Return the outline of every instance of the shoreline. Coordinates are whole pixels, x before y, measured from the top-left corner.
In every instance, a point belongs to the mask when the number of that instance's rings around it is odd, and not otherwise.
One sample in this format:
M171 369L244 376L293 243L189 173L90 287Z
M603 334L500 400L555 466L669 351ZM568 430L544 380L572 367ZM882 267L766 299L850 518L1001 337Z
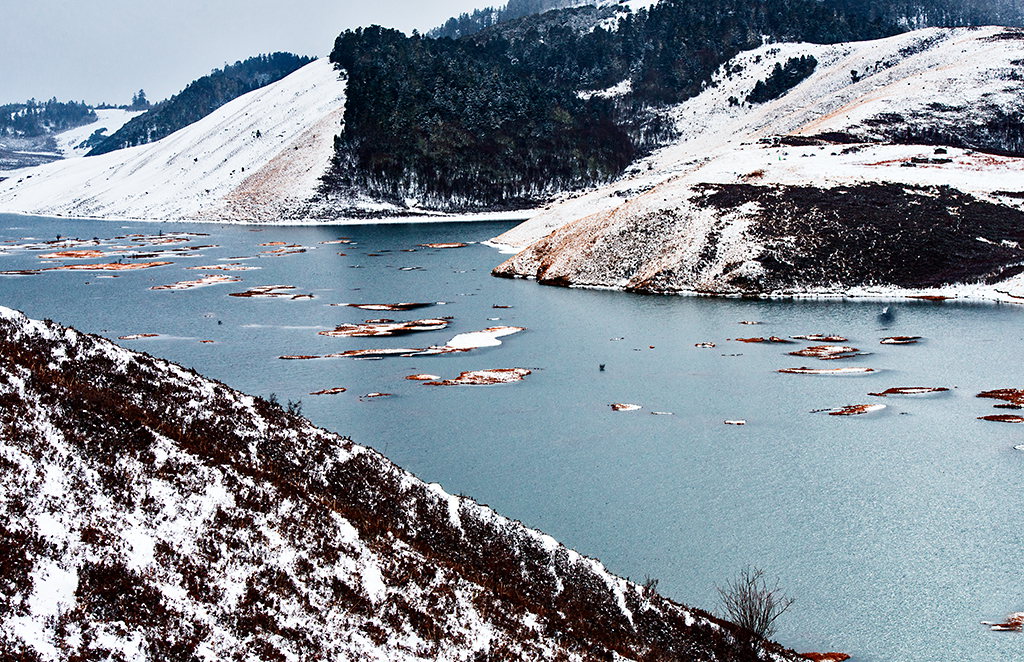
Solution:
M162 219L109 216L105 217L50 215L17 211L0 210L0 215L7 215L38 219L51 219L75 221L129 222L131 223L221 225L271 227L291 227L381 225L423 224L438 223L514 222L520 223L534 216L540 210L534 209L506 212L488 212L445 215L439 214L428 214L371 218L357 218L326 220L305 219L301 220L294 219L270 222L266 221L197 219Z
M916 302L922 304L976 304L980 305L1001 304L1024 305L1024 294L1016 296L1008 292L996 290L991 286L972 286L967 284L951 285L944 288L934 288L917 290L901 288L875 288L853 287L844 292L812 291L749 293L721 293L693 290L654 292L638 291L619 286L575 284L563 285L536 284L540 285L573 289L616 292L644 296L684 297L765 301L819 301L834 300L870 302ZM516 280L538 281L535 276L491 274L495 277ZM484 245L497 248L489 242L480 242Z

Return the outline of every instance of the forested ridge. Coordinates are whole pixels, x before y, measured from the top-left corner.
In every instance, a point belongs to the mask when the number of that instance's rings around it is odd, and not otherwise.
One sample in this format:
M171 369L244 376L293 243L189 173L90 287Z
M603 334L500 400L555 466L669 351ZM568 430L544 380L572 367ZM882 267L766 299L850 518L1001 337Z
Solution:
M442 25L429 32L428 36L434 38L457 38L471 35L493 26L527 16L539 14L554 9L561 9L586 4L586 0L510 0L504 7L488 7L472 11L449 19Z
M335 141L335 163L324 184L327 193L353 189L400 204L411 199L424 206L453 211L513 208L545 201L558 191L600 183L616 176L633 160L670 137L658 110L699 94L719 66L741 52L771 41L831 43L879 38L931 25L1020 24L1020 12L1010 3L943 0L905 0L897 2L866 2L859 0L663 0L649 9L633 13L618 11L610 23L600 7L574 7L507 21L491 10L488 26L459 38L410 36L378 27L346 31L338 37L330 59L349 77L344 129ZM623 95L585 95L626 82ZM435 34L459 34L458 30L437 30ZM541 11L552 3L538 2Z
M331 187L351 187L393 201L416 198L428 206L519 207L554 191L598 181L620 171L632 160L635 151L625 131L615 121L611 102L604 99L581 100L570 86L555 85L539 76L529 63L511 61L508 42L498 39L483 45L463 40L410 38L394 30L372 27L342 34L331 58L349 74L344 132L336 139L336 162L328 181Z
M176 95L153 106L148 112L133 119L118 131L103 140L89 152L89 156L106 153L127 147L153 142L201 119L235 98L279 80L310 62L312 58L300 56L289 53L279 52L256 56L224 67L196 80Z
M97 117L92 107L83 102L68 101L63 103L53 98L47 101L39 101L32 99L24 103L19 103L0 105L0 136L14 136L26 138L38 137L61 132L96 121Z

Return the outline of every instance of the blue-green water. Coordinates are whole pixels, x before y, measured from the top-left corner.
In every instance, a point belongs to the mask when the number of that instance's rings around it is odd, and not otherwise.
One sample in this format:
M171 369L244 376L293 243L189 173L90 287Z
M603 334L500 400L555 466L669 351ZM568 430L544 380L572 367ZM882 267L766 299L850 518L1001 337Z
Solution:
M753 301L644 296L542 287L530 282L493 279L488 273L503 257L481 244L441 251L416 247L423 242L486 240L508 225L470 224L254 228L232 226L110 223L0 216L0 241L187 230L212 234L192 242L219 245L169 266L100 279L87 271L0 278L0 304L111 337L151 331L164 337L121 344L177 361L246 392L302 401L303 412L319 424L381 450L402 466L454 493L468 494L605 562L615 572L635 578L658 577L663 594L711 610L717 606L716 588L747 564L766 568L798 602L781 622L779 640L799 650L839 650L867 662L961 660L984 662L1024 659L1022 636L990 632L978 623L1024 609L1022 500L1024 485L1024 427L975 420L998 411L974 395L983 390L1024 386L1019 353L1024 335L1024 307L897 302L895 322L882 329L879 303L835 301ZM376 360L282 361L281 354L319 354L362 348L423 347L499 323L528 327L498 347L441 356ZM236 273L244 282L183 291L149 291L149 287L198 277L184 267L255 255L276 240L308 246L308 253L243 261L261 270ZM838 333L872 355L849 361L819 362L785 355L801 345L747 345L728 337ZM414 319L452 315L448 330L391 338L342 339L318 336L316 331L371 318ZM418 372L453 377L466 369L533 368L524 382L504 386L430 387L403 378ZM244 299L226 296L253 286L279 284L315 294L315 300ZM333 302L388 303L443 300L449 304L405 313L379 313L326 305ZM865 365L878 370L867 376L827 377L778 374L778 368ZM897 386L947 386L951 393L923 398L871 398L866 393ZM876 401L889 405L881 414L847 419L811 410ZM38 251L0 255L0 270L39 267ZM919 345L888 346L877 343L887 335L924 335ZM613 401L644 405L640 412L611 412ZM348 393L310 397L311 391L342 386ZM319 244L340 236L351 237L355 245ZM359 400L369 392L393 393L390 398ZM725 419L746 419L745 427L723 426ZM703 340L718 343L714 350L693 347Z

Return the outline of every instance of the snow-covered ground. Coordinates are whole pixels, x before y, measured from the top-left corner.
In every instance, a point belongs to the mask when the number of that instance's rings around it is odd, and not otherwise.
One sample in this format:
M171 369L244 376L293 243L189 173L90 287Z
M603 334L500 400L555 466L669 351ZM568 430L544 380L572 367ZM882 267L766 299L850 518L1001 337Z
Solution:
M95 122L60 133L54 136L56 140L59 152L66 158L83 157L92 148L82 144L98 130L104 130L103 135L108 137L114 134L130 120L144 113L146 111L132 111L120 109L101 109L95 111L97 118Z
M1021 41L995 38L1006 30L1000 27L950 29L925 29L881 40L833 45L799 44L770 44L741 54L718 70L713 83L700 95L670 110L680 139L632 166L623 178L606 187L576 195L552 205L522 225L493 240L511 253L522 249L560 227L595 214L630 214L632 203L643 197L655 197L669 187L690 187L700 182L742 182L749 173L765 170L757 181L824 185L862 181L887 181L954 186L962 190L985 194L1001 190L1020 191L1024 184L1024 160L978 157L949 167L905 168L896 162L880 165L873 164L932 153L932 148L869 146L855 154L843 154L843 149L776 149L757 141L779 135L809 136L830 131L872 137L866 121L888 114L899 114L908 122L924 123L933 102L957 106L964 126L975 123L980 109L993 106L1010 110L1020 107L1024 84L1010 76L1022 56ZM742 102L758 81L767 78L775 65L803 55L813 55L819 62L814 73L780 99L759 105L730 103L730 98Z
M401 470L376 452L321 429L271 403L245 395L177 366L49 322L36 322L0 306L0 500L0 540L5 560L0 606L0 657L5 659L260 660L516 660L667 659L722 662L728 653L723 639L731 626L608 572L601 563L561 546L552 538ZM800 657L770 644L764 659L796 662Z
M739 187L758 187L765 192L788 187L804 196L792 213L821 213L822 203L840 210L843 204L827 192L840 187L876 186L871 195L908 189L903 203L914 205L944 187L968 194L968 199L995 205L991 210L1024 210L1024 159L932 145L886 144L884 130L961 129L966 133L996 112L1019 112L1024 94L1020 73L1021 43L1000 26L975 29L928 29L876 41L835 45L773 44L740 55L717 72L713 84L700 95L672 109L680 140L632 166L621 180L600 189L570 197L490 242L507 252L523 252L497 269L499 275L537 277L557 284L662 291L749 294L892 296L925 294L1012 301L1024 301L1024 278L1007 274L994 284L970 281L926 288L844 283L842 277L810 287L783 286L781 290L759 290L750 283L769 283L777 273L762 267L767 253L784 262L807 254L789 252L806 234L786 238L764 231L766 192L737 193ZM778 100L758 105L744 102L758 80L765 79L776 64L804 55L813 55L819 63L814 73ZM731 186L736 205L704 204L701 190ZM859 248L852 243L846 248L833 244L837 268ZM831 143L816 137L836 133L857 144ZM1013 252L1019 240L1003 239L999 246ZM980 234L956 241L993 242ZM865 260L853 257L844 266L864 267ZM891 209L893 220L908 214L906 209ZM895 224L886 242L906 230ZM932 241L923 234L909 236L906 241ZM1024 258L1000 257L1005 266ZM806 190L820 191L817 201L807 197Z
M0 211L62 216L159 220L270 221L302 217L304 207L315 192L333 153L333 138L341 129L345 98L345 83L326 58L312 62L280 81L237 98L201 120L157 142L84 159L68 160L5 174L9 179L0 183Z

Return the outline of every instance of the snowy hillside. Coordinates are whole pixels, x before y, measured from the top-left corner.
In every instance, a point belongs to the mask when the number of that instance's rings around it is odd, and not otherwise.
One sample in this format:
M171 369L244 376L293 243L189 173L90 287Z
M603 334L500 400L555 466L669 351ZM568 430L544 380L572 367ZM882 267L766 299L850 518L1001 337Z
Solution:
M0 211L85 217L175 220L275 221L304 217L333 153L333 137L339 132L344 111L345 84L328 61L318 59L280 81L237 98L201 120L157 142L94 157L59 162L7 174L8 180L0 182Z
M775 44L744 53L723 67L703 94L671 110L681 139L632 167L621 181L552 206L494 241L509 251L530 248L497 269L498 274L536 277L552 283L631 288L646 291L695 291L729 293L849 292L860 286L919 289L988 279L1023 261L1013 229L1024 199L1024 159L937 146L933 138L955 133L966 146L1013 153L1007 135L993 130L1007 114L1019 113L1024 96L1024 36L1020 31L995 27L976 29L928 29L877 41L835 45ZM866 195L889 199L892 228L879 230L879 243L871 248L880 262L895 248L886 242L929 241L927 219L911 219L904 228L896 219L913 216L921 200L939 195L933 187L951 187L962 194L948 209L964 211L963 223L945 246L955 260L960 240L997 248L966 270L944 263L922 264L917 278L875 279L851 275L852 262L868 263L845 246L823 241L813 249L800 243L774 220L801 214L839 216L837 228L850 221L884 222L844 213L844 200L836 191L863 186L875 187ZM777 100L758 105L745 102L757 81L766 79L776 65L807 54L819 62L813 74ZM833 277L810 284L783 275L776 262L835 261ZM988 286L968 288L973 296L1007 298L1001 277ZM985 236L986 231L1001 235L997 241Z
M456 497L397 468L377 453L323 430L270 402L244 395L174 365L50 323L34 322L0 307L0 544L4 550L0 597L0 658L33 660L271 660L649 660L653 659L726 660L731 626L608 573L602 565L465 497ZM797 656L773 647L772 660L797 660Z
M65 158L83 157L92 147L84 143L97 131L102 130L102 135L109 136L115 133L130 120L144 113L146 111L133 111L114 108L116 109L96 109L97 121L56 135L55 137L58 149Z

